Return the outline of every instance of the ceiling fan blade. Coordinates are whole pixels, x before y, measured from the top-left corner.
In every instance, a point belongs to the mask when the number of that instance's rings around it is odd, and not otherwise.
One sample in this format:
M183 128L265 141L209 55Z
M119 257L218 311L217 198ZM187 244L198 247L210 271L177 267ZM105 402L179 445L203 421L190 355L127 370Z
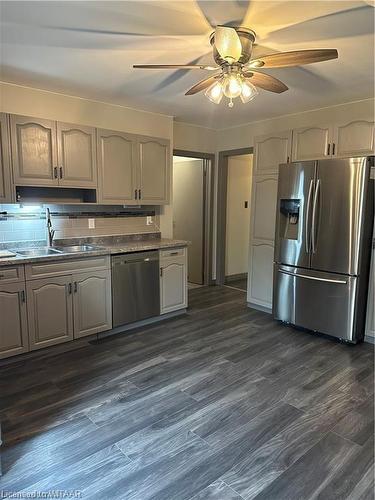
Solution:
M338 58L338 51L335 49L316 49L312 50L302 50L287 52L283 52L259 57L249 62L246 66L246 68L259 67L271 68L275 67L288 67L304 65Z
M283 82L282 82L274 77L264 73L253 71L249 72L243 72L244 77L249 79L251 83L255 86L263 89L269 91L277 93L281 93L289 89Z
M222 74L219 74L212 76L203 80L202 80L189 89L185 94L186 95L193 95L207 88L213 84L221 75Z
M241 56L242 51L242 47L240 39L235 29L230 27L221 26L217 26L215 32L214 40L216 48L222 58L229 63L233 63L238 61Z
M189 64L183 65L184 64L178 65L168 65L150 64L147 64L143 65L133 65L133 68L140 69L196 69L212 71L216 70L219 68L214 66L204 65Z

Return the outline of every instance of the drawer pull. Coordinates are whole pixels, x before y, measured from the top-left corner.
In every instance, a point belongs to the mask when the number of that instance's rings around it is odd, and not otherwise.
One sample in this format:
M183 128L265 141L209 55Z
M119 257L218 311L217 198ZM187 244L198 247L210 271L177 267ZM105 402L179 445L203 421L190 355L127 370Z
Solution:
M5 277L5 275L4 274L0 274L0 279L6 278Z
M177 255L180 253L177 251L173 252L170 253L171 257L173 255Z

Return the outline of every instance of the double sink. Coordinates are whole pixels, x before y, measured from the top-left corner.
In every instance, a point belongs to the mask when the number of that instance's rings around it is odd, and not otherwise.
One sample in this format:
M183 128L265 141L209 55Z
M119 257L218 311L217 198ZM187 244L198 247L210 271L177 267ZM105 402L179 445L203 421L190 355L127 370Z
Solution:
M26 257L42 257L50 255L60 254L65 253L78 253L96 250L100 248L92 245L74 245L72 246L40 247L21 249L13 249L12 251L17 254Z

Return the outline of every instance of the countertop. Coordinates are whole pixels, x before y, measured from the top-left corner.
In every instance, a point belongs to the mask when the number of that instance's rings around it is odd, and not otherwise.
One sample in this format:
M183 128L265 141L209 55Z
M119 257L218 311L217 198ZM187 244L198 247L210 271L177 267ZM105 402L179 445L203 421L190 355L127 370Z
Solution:
M163 238L145 238L136 240L108 243L94 244L96 243L86 243L97 247L93 250L71 253L59 253L43 256L25 256L17 255L13 257L0 258L0 267L12 265L28 264L37 262L48 261L55 261L107 255L111 255L144 251L184 247L190 243L184 240L180 240ZM18 248L15 243L11 249Z

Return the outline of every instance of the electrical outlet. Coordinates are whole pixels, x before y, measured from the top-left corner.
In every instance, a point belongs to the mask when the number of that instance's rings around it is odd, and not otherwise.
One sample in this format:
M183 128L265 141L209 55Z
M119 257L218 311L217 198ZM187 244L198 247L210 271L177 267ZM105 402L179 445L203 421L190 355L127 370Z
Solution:
M147 216L146 223L147 225L151 225L153 224L153 220L152 216Z
M89 229L94 229L95 227L95 219L91 218L89 218L88 221L88 225Z

